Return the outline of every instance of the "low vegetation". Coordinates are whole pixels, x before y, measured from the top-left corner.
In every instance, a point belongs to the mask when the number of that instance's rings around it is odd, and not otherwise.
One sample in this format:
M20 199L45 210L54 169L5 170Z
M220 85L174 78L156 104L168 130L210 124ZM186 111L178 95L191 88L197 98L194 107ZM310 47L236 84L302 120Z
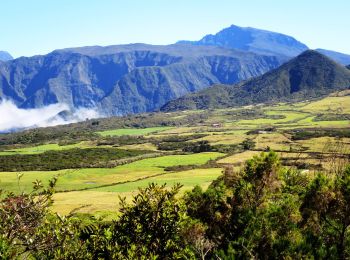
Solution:
M36 154L22 155L24 154L0 156L0 171L14 172L27 171L54 171L64 169L89 168L106 168L118 166L118 160L126 158L133 157L150 153L149 151L135 150L129 150L110 148L88 148L84 149L74 148L74 149L59 151L47 151L41 154Z
M350 136L347 104L350 100L350 96L336 95L320 100L289 104L283 103L270 106L260 105L241 108L144 114L121 118L92 120L70 125L29 130L0 136L0 201L0 221L0 258L113 259L192 258L215 259L283 257L287 259L302 258L349 258L348 234L345 203L347 164L350 158ZM323 103L338 109L320 109ZM17 220L27 224L16 226ZM45 189L42 183L50 183ZM139 219L133 216L139 211ZM121 204L118 196L124 198Z
M312 176L295 169L290 169L282 167L277 154L273 152L260 154L247 161L242 169L237 171L229 167L205 189L197 186L180 197L181 183L169 186L151 183L139 189L131 201L123 198L115 209L118 213L114 222L105 221L73 212L65 217L53 213L50 209L57 179L52 179L46 189L39 180L35 182L32 192L18 194L2 192L0 202L0 258L5 259L21 258L58 259L200 259L267 258L328 258L347 259L350 255L349 218L350 214L347 204L349 193L350 165L343 165L335 171L324 173L320 172Z
M329 137L346 138L350 138L350 130L348 129L314 129L302 130L304 129L297 130L297 129L290 132L292 135L292 139L295 140L305 140L313 138L328 136Z
M148 128L136 128L122 129L108 130L99 132L97 133L103 136L114 136L133 135L137 135L139 136L151 133L155 133L171 129L171 127L152 127Z
M321 121L336 113L332 110L319 110L323 103L337 107L337 115L342 116L348 114L346 105L350 100L350 96L338 94L321 100L289 104L283 103L271 106L260 105L241 108L214 110L143 114L120 118L92 120L70 125L29 130L0 136L0 159L1 163L0 188L8 189L16 193L22 190L28 191L35 178L46 181L54 176L58 176L57 191L98 192L94 188L106 185L118 185L125 182L133 181L132 188L134 193L138 183L158 174L180 172L191 170L198 173L203 169L214 168L218 169L231 165L236 169L242 166L243 162L251 156L262 151L275 150L282 158L282 163L286 166L299 168L303 170L328 170L332 164L329 156L342 157L326 151L325 147L335 146L340 143L349 148L350 140L348 128L350 124L347 120L313 122L313 118L318 117ZM184 164L177 160L170 160L174 156L184 155L189 156L193 153L198 154L189 162ZM99 208L88 207L77 211L98 214ZM22 173L21 189L18 188L17 179L18 172ZM159 164L149 167L143 163L150 160ZM106 131L117 134L103 136L97 133ZM221 155L207 156L204 152L217 152ZM61 203L60 212L68 212ZM168 159L173 163L164 164ZM129 199L132 193L125 194ZM108 200L109 195L105 194L104 198ZM85 203L78 203L79 208ZM195 184L197 177L193 175ZM165 178L160 184L167 182ZM350 154L344 150L343 154ZM202 162L199 157L205 158Z

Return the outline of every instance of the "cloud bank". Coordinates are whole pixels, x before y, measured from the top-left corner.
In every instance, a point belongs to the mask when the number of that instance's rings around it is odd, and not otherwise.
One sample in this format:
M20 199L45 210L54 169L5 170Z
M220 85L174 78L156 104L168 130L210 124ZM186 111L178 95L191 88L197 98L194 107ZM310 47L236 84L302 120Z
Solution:
M71 110L68 105L59 103L46 106L46 107L31 109L24 109L18 108L12 101L6 100L0 101L0 132L8 132L12 131L16 129L21 129L37 127L45 127L78 122L87 119L102 117L97 111L93 109L83 108L79 108L72 111Z

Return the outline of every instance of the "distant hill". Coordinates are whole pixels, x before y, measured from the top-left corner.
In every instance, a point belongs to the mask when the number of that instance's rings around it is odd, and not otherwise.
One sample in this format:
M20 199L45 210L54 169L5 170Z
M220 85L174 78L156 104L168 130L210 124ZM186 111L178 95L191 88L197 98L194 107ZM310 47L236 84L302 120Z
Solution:
M198 41L180 41L176 44L206 45L210 45L237 49L245 51L249 51L261 54L270 55L277 55L289 57L295 57L309 48L306 45L287 35L248 27L240 27L232 24L231 26L222 30L214 35L211 34L207 35Z
M8 52L4 51L0 51L0 61L8 61L13 59L13 58Z
M321 49L317 49L315 50L331 58L337 62L341 64L346 65L350 64L350 55L337 52L328 50Z
M188 95L170 102L161 108L162 111L169 111L195 109L221 108L261 103L270 103L280 101L293 101L302 100L319 97L328 94L337 90L348 89L350 86L350 71L321 54L315 51L305 51L304 53L284 64L280 67L261 76L254 78L233 86L228 86L218 85L194 94Z
M347 67L346 65L346 68L350 69L350 63Z
M122 115L156 110L170 100L175 99L188 93L198 91L218 83L231 84L260 75L281 65L285 60L279 57L268 56L211 46L183 46L179 45L159 46L140 44L131 44L102 47L97 46L57 50L47 55L20 58L0 64L0 100L4 98L13 100L16 105L22 108L33 108L40 107L55 103L64 103L73 108L85 107L90 108L96 108L105 115Z

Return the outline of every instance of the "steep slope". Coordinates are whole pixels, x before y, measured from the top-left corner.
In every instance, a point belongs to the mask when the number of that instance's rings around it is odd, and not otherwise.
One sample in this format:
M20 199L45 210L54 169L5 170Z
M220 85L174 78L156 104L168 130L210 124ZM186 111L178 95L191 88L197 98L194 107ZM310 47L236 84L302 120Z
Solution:
M119 115L138 112L151 111L160 107L170 100L192 92L197 91L218 83L232 84L248 78L260 75L279 66L284 60L276 57L259 55L251 53L225 49L213 46L181 46L177 45L163 46L156 46L141 44L100 47L98 46L58 50L44 56L24 57L0 64L0 99L12 99L19 107L26 108L40 107L55 103L64 103L71 107L96 107L106 115Z
M329 50L321 49L317 49L315 50L323 54L337 62L341 64L346 65L350 64L350 55L333 51Z
M210 88L195 94L185 96L176 100L171 101L161 108L162 111L169 111L193 109L220 108L261 103L270 103L280 101L295 101L318 97L328 94L337 90L348 89L350 86L350 71L321 54L315 51L306 51L297 57L286 63L280 67L261 76L254 78L233 86L225 86L221 85Z
M198 41L179 41L178 44L207 45L219 46L227 48L231 48L263 54L270 55L279 55L289 57L293 57L308 49L306 45L289 36L283 34L247 27L242 27L231 25L231 26L222 30L214 35L211 34L207 35Z
M0 61L8 61L13 59L13 58L8 52L4 51L0 51Z

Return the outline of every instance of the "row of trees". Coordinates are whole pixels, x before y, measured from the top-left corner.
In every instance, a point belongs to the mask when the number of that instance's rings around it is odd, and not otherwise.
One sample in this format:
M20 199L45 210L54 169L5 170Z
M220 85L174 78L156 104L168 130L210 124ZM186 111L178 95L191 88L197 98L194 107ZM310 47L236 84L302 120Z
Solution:
M116 221L106 222L75 215L62 217L49 211L56 180L51 181L47 189L43 189L41 182L35 182L33 193L17 195L5 192L1 193L0 212L0 259L24 258L45 259L232 259L237 258L270 259L282 258L291 259L308 258L325 259L345 259L350 257L350 238L349 234L350 216L350 167L345 167L331 174L321 173L313 175L281 167L277 155L272 151L247 161L243 170L237 172L229 168L204 191L198 186L183 196L179 197L180 184L170 187L151 184L134 196L131 203L121 200L119 216Z

